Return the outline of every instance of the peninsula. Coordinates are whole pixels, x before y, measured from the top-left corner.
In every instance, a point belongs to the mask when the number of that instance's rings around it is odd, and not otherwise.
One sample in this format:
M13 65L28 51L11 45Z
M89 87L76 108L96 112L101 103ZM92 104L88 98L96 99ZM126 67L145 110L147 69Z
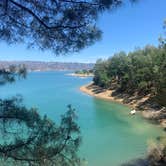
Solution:
M148 46L142 49L127 54L124 52L117 53L112 57L107 60L101 60L97 61L94 67L94 74L93 83L86 85L81 87L80 90L86 93L95 97L119 102L125 104L129 106L133 109L140 112L144 117L160 124L164 127L166 127L166 84L165 61L166 63L165 54L165 48L156 48L152 46ZM134 56L138 54L140 56Z
M83 69L84 70L78 70L73 73L67 74L69 75L77 77L85 78L88 77L93 77L94 76L93 71L92 69L87 70Z

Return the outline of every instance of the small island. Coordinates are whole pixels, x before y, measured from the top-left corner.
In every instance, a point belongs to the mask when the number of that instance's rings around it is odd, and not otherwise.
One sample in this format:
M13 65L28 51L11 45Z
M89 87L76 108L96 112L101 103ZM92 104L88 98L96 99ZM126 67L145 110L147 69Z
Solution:
M89 77L93 77L94 76L93 71L92 69L88 70L84 70L86 69L82 70L78 70L73 73L68 74L68 75L78 77L84 78Z

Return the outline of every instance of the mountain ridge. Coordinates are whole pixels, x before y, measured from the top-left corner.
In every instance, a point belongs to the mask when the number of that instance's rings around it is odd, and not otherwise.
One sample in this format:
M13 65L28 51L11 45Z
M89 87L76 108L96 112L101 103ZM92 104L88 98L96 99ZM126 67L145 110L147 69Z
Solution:
M2 60L4 61L0 61L0 69L5 68L7 68L12 65L18 66L19 65L25 65L28 71L53 71L70 70L82 70L86 69L84 70L92 69L94 67L94 63L90 63L68 62L53 62L37 61L8 61Z

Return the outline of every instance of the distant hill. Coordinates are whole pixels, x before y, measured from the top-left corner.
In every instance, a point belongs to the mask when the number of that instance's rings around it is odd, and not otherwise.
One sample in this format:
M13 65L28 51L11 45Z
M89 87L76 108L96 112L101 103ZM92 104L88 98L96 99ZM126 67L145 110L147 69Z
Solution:
M94 64L92 63L83 63L67 62L51 62L35 61L0 61L0 69L3 68L7 68L11 65L16 65L16 66L24 64L26 67L28 71L53 71L70 70L81 70L85 69L88 70L93 68L94 66Z

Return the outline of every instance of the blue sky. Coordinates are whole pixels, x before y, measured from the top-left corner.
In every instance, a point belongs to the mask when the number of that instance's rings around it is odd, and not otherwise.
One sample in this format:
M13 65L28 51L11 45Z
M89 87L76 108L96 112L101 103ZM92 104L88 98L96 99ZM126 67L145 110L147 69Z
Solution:
M63 56L58 57L50 52L42 52L38 50L31 49L31 50L26 49L25 45L14 45L8 46L5 42L0 42L0 60L31 60L50 61L73 62L94 62L98 59L101 58L105 59L111 56L115 53L123 50L124 51L128 52L133 50L137 47L143 47L148 44L154 45L158 46L158 37L162 34L163 30L162 28L164 19L166 19L166 0L140 0L135 4L127 4L123 6L112 12L108 12L103 14L98 21L99 26L103 32L103 36L101 40L97 42L93 46L86 48L78 53L74 53L69 55Z

